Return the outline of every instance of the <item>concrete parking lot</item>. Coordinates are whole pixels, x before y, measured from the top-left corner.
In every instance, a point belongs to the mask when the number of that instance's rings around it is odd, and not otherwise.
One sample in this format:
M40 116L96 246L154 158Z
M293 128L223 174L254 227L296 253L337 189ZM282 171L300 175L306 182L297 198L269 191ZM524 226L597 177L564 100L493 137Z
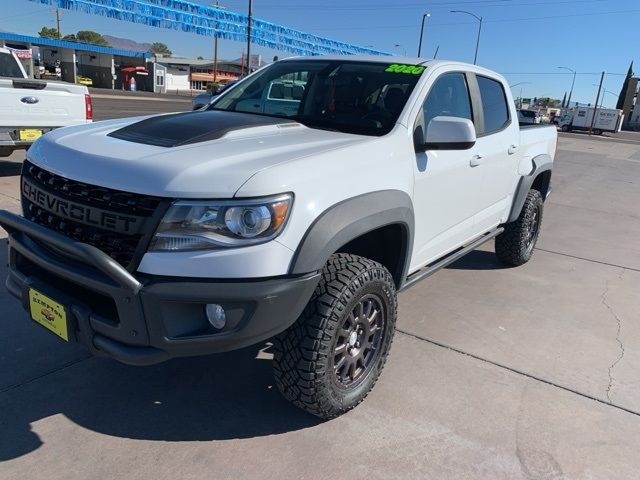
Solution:
M64 343L29 321L16 300L0 290L0 479L177 479L455 478L518 479L622 479L638 477L640 438L640 248L640 143L634 139L591 139L584 135L561 135L553 180L554 190L546 205L541 238L532 262L520 268L506 268L495 261L490 244L401 294L397 333L388 363L374 391L361 406L340 418L325 423L291 407L277 392L271 378L269 343L228 354L177 360L146 368L127 367L113 361L89 357L82 348ZM188 100L159 101L94 98L96 117L102 118L150 112L190 109ZM0 207L17 211L20 155L0 163ZM0 278L6 275L6 238L0 241Z

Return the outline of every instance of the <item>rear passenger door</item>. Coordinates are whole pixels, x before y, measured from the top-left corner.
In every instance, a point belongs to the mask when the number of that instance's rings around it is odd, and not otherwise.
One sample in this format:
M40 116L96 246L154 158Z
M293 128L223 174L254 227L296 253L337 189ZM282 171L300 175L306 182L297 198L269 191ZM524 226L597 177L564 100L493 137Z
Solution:
M518 121L512 113L514 109L510 108L506 87L502 81L478 74L472 74L469 80L476 99L477 109L481 111L482 121L475 123L478 137L476 142L477 154L480 158L479 165L475 168L482 172L482 187L478 197L478 211L474 223L475 233L482 233L504 222L508 213L508 208L511 204L511 197L514 190L519 159L518 151L520 134Z

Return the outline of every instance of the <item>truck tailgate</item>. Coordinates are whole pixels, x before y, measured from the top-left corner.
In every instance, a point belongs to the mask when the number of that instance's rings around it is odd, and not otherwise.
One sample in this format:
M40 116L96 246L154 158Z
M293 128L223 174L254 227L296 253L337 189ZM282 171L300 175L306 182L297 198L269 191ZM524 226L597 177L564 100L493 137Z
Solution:
M49 82L37 80L0 78L0 127L60 127L87 122L86 115L85 96L89 92L84 86L59 82Z

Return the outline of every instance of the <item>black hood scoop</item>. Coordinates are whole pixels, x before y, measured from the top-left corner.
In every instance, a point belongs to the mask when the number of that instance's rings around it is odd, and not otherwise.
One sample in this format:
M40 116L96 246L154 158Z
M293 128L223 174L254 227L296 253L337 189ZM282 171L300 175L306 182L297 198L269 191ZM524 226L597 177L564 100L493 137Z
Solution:
M157 116L146 119L109 133L107 136L135 143L164 147L174 147L198 143L218 139L232 131L253 127L272 125L292 124L297 122L286 119L244 113L210 110Z

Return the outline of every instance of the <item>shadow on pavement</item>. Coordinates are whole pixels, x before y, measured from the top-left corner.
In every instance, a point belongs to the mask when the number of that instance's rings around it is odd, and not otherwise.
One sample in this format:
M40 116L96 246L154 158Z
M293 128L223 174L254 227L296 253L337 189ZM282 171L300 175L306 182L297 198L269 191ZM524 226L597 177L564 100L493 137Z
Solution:
M234 352L209 356L178 359L150 367L131 367L106 358L87 357L88 352L80 345L69 345L29 320L19 302L8 294L4 287L7 270L7 241L3 238L0 242L0 417L0 462L28 454L47 442L69 442L71 449L75 440L63 438L67 433L49 430L42 439L38 433L38 420L61 415L82 428L104 434L123 438L174 442L189 441L205 441L266 436L312 427L322 421L290 405L278 392L272 377L270 345L265 343ZM78 430L73 425L65 427L65 432Z
M0 159L0 177L15 176L19 175L22 167L22 162L10 161Z
M493 270L514 268L512 266L499 262L494 252L493 251L475 250L445 268L447 269L466 270Z
M108 359L90 358L35 381L0 394L0 462L24 455L40 447L44 442L31 428L31 423L60 413L81 427L107 435L133 439L179 442L184 441L205 441L266 436L316 426L320 420L292 406L281 397L272 380L270 358L255 358L268 347L262 345L226 354L187 359L179 359L155 366L142 368L126 366Z

